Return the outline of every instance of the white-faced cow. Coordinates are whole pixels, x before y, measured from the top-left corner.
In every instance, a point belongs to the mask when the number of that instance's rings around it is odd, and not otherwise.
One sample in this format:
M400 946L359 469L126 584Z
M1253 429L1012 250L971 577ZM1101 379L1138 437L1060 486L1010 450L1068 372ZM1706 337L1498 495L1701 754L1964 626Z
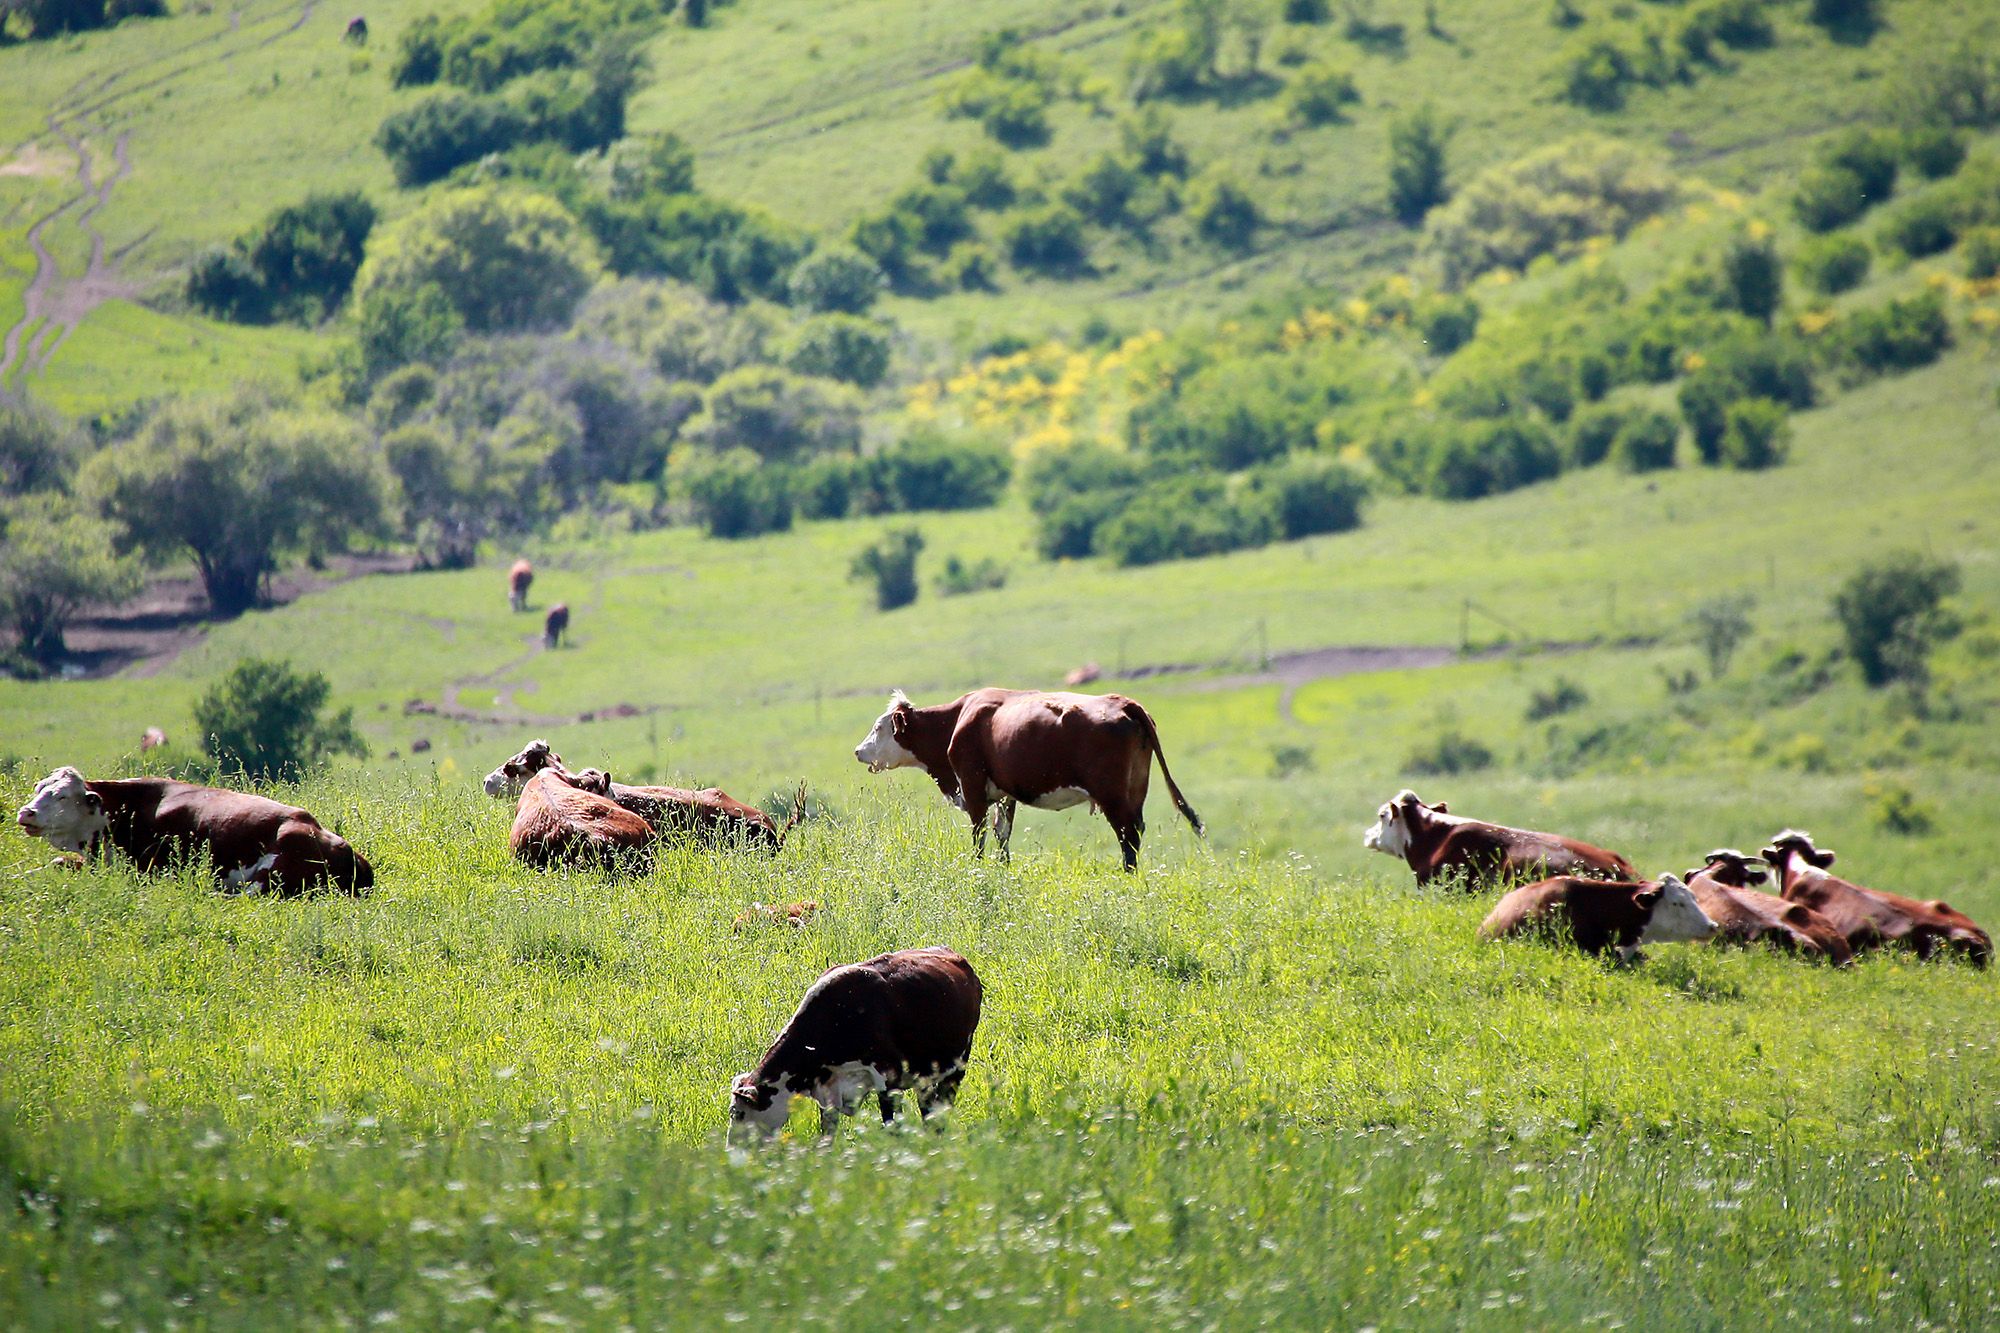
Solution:
M1926 960L1942 952L1958 953L1982 969L1992 958L1992 939L1970 919L1938 899L1926 902L1855 884L1826 872L1837 859L1834 851L1818 849L1807 832L1785 829L1762 851L1762 858L1776 870L1784 899L1807 905L1829 921L1856 953L1880 947L1907 947Z
M373 867L342 838L322 827L308 811L260 796L159 778L86 781L75 767L60 767L36 785L33 799L18 812L17 823L28 836L45 838L58 852L101 855L108 844L131 859L141 870L150 871L205 855L218 879L230 888L292 896L327 887L357 894L373 886Z
M1378 810L1378 822L1364 834L1363 847L1406 860L1421 886L1441 878L1456 879L1468 891L1505 882L1559 875L1630 881L1639 879L1629 861L1614 852L1556 834L1524 830L1451 815L1443 802L1427 805L1411 790L1405 789Z
M975 851L983 854L986 816L990 807L1001 858L1006 859L1017 801L1044 810L1062 810L1087 802L1103 812L1117 837L1126 871L1136 869L1152 760L1157 759L1175 806L1200 835L1204 826L1171 777L1153 719L1139 703L1115 694L1099 696L990 688L971 692L949 704L916 709L899 689L854 753L873 772L908 767L922 768L971 820Z
M1748 945L1762 943L1782 951L1844 965L1852 961L1852 951L1843 935L1827 919L1803 903L1792 902L1754 887L1767 881L1768 872L1744 853L1728 848L1709 851L1702 867L1686 872L1688 888L1707 915L1718 924L1716 941Z
M521 792L509 839L510 849L516 858L539 869L562 865L596 865L611 869L642 869L649 865L654 832L645 821L603 795L576 786L567 773L548 768L528 780Z
M520 613L527 609L529 592L534 579L533 565L524 557L513 562L508 574L509 602L511 612Z
M761 810L741 802L717 788L694 790L657 786L632 786L615 782L607 772L592 768L571 773L546 739L536 739L485 777L483 786L489 795L503 799L517 797L533 776L546 769L565 774L572 785L606 797L645 821L658 836L669 840L688 839L714 845L740 844L778 852L805 813L805 787L802 783L787 821L782 826Z
M1614 882L1564 875L1517 888L1504 895L1480 927L1480 937L1491 940L1524 935L1565 937L1586 953L1616 952L1622 961L1632 961L1644 945L1708 939L1718 929L1679 878L1664 873L1657 882Z
M823 1129L855 1111L866 1096L875 1093L884 1122L894 1119L893 1094L907 1089L915 1094L920 1115L951 1101L964 1074L981 1010L983 987L968 961L948 948L932 947L890 953L827 971L808 990L795 1013L754 1070L735 1078L731 1090L731 1122L774 1133L785 1124L793 1098L805 1096L821 1105Z
M559 647L561 638L568 630L570 619L570 613L566 603L557 603L549 609L545 617L544 636L545 647L552 650Z

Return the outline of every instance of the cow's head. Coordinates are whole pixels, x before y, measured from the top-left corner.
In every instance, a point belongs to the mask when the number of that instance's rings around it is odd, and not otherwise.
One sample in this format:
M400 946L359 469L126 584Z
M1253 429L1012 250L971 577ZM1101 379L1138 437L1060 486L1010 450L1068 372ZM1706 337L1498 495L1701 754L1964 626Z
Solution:
M1787 829L1772 838L1770 845L1763 849L1761 856L1766 862L1782 871L1789 857L1795 853L1809 865L1824 870L1832 866L1837 858L1833 851L1818 849L1809 833L1795 829Z
M1770 877L1758 860L1734 848L1718 848L1707 853L1702 867L1688 872L1687 878L1706 872L1719 883L1733 887L1744 887L1765 882Z
M738 1076L732 1083L730 1112L731 1128L753 1126L767 1135L775 1134L783 1127L789 1115L792 1095L783 1078L774 1083L760 1082L755 1074L746 1072Z
M1413 790L1405 789L1378 809L1378 821L1364 833L1363 847L1394 857L1403 857L1414 840L1415 834L1429 822L1432 815L1447 814L1447 805L1442 802L1426 806Z
M547 767L562 768L562 762L545 739L535 739L518 753L486 776L484 780L484 789L489 796L502 799L518 798L527 782L538 772Z
M587 768L567 775L570 785L578 789L608 798L612 796L613 779L607 771L596 768Z
M109 823L103 799L88 787L81 773L73 767L65 766L57 769L37 784L33 797L17 814L17 824L28 836L45 838L55 849L65 852L82 852L107 831Z
M1639 890L1634 896L1637 906L1650 909L1650 914L1639 940L1640 945L1649 944L1704 940L1715 934L1719 927L1703 910L1687 886L1675 875L1668 873L1660 876L1657 884Z
M878 717L869 733L854 751L855 757L873 772L918 765L922 762L904 744L914 707L901 690L894 690L890 697L890 707Z

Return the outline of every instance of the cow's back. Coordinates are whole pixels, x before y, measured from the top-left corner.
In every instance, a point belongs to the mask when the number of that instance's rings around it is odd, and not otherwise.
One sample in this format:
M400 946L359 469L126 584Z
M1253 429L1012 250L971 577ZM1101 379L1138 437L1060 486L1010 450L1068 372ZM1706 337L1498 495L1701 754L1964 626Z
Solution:
M1689 889L1704 912L1718 925L1717 938L1746 943L1768 943L1786 950L1822 954L1839 963L1850 962L1853 952L1835 925L1809 907L1757 889L1720 883L1711 874L1699 873L1686 881Z
M1566 931L1578 948L1591 954L1615 947L1635 947L1647 923L1647 913L1635 903L1635 894L1649 886L1639 882L1611 882L1574 876L1558 876L1519 887L1504 895L1479 928L1482 938L1497 939L1521 935L1560 935Z
M537 866L572 860L612 860L621 855L641 855L652 839L652 829L644 820L609 799L564 783L551 769L537 773L523 789L510 835L510 848L518 859Z
M1991 938L1969 918L1941 901L1924 902L1857 884L1823 872L1795 875L1785 887L1785 899L1805 905L1830 921L1856 952L1888 943L1909 945L1925 958L1940 947L1958 949L1983 968L1992 958Z

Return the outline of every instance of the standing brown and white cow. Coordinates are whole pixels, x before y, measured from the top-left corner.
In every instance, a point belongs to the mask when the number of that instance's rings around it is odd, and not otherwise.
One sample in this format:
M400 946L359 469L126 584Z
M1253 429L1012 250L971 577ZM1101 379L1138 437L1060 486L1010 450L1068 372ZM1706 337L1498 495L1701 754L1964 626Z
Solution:
M529 591L534 580L533 565L525 557L515 560L509 571L508 581L510 610L518 614L527 609Z
M1630 862L1614 852L1556 834L1524 830L1451 815L1443 802L1426 806L1413 790L1405 789L1378 810L1378 822L1364 833L1363 847L1406 860L1421 886L1440 878L1459 878L1468 891L1508 881L1563 875L1630 881L1639 879Z
M570 619L570 613L566 603L557 603L549 609L545 617L544 636L545 647L552 650L559 647L561 638L568 630Z
M631 786L614 782L606 771L592 768L570 773L545 739L535 739L483 779L486 793L498 799L517 798L531 777L547 769L562 773L573 786L604 796L645 821L658 836L672 840L686 838L717 845L735 843L778 851L805 814L805 785L801 785L787 821L781 826L762 810L741 802L717 788L694 790L657 786Z
M1754 888L1768 879L1768 872L1742 852L1728 848L1709 851L1701 868L1688 870L1685 882L1705 913L1718 924L1717 941L1742 944L1763 943L1780 950L1846 965L1854 955L1845 938L1827 919L1809 907Z
M1502 897L1480 927L1480 937L1491 940L1524 935L1565 936L1584 952L1596 954L1614 950L1623 961L1632 961L1644 945L1705 940L1714 934L1717 924L1706 915L1684 883L1669 873L1654 882L1612 882L1565 875L1518 887Z
M32 800L17 813L17 823L28 836L44 838L60 852L100 855L107 843L134 861L142 871L150 871L205 854L217 878L229 887L292 896L328 886L354 894L372 887L373 871L368 861L339 836L324 829L308 811L260 796L159 778L86 781L76 768L61 766L37 784Z
M773 1134L785 1124L794 1097L807 1096L821 1105L823 1129L839 1116L852 1113L869 1093L875 1093L884 1123L894 1119L893 1092L914 1091L921 1116L953 1098L967 1066L983 998L983 986L968 961L948 948L931 947L897 952L829 970L815 982L755 1070L738 1076L731 1088L731 1126L748 1124Z
M1961 954L1976 966L1985 968L1992 958L1992 939L1972 920L1940 900L1924 902L1856 884L1826 873L1837 858L1833 851L1817 849L1809 833L1785 829L1762 851L1762 858L1777 871L1784 899L1807 905L1829 921L1856 953L1877 947L1905 946L1927 960L1944 950Z
M1140 704L1115 694L1101 696L989 688L968 693L950 704L916 709L899 689L854 753L873 772L908 767L921 767L972 821L975 851L983 853L989 807L1002 861L1006 860L1017 801L1054 812L1087 802L1102 811L1116 834L1126 871L1137 867L1151 763L1156 756L1174 804L1200 836L1205 828L1172 779L1152 718Z
M568 774L548 768L528 780L521 792L509 840L514 857L538 869L564 865L596 865L611 869L648 867L655 834L645 821L603 795L576 786Z

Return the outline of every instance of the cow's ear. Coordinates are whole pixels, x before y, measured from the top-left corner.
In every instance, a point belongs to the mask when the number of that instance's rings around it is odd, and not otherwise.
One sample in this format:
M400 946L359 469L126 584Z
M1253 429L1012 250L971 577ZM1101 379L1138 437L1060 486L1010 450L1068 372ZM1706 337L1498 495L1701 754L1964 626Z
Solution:
M1766 882L1770 877L1767 869L1745 866L1745 874L1747 882L1753 884L1760 884Z
M1816 850L1812 857L1813 862L1821 868L1826 869L1835 864L1838 856L1831 850Z
M910 710L908 704L899 704L889 713L892 735L899 739L906 734L909 724Z
M1448 805L1444 802L1439 802L1430 805L1428 808L1433 812L1441 814L1448 813Z
M100 794L90 790L86 790L84 797L86 808L95 813L102 814L105 808L104 802Z
M1640 890L1634 896L1635 905L1646 908L1651 908L1658 902L1662 894L1662 888L1656 884Z

